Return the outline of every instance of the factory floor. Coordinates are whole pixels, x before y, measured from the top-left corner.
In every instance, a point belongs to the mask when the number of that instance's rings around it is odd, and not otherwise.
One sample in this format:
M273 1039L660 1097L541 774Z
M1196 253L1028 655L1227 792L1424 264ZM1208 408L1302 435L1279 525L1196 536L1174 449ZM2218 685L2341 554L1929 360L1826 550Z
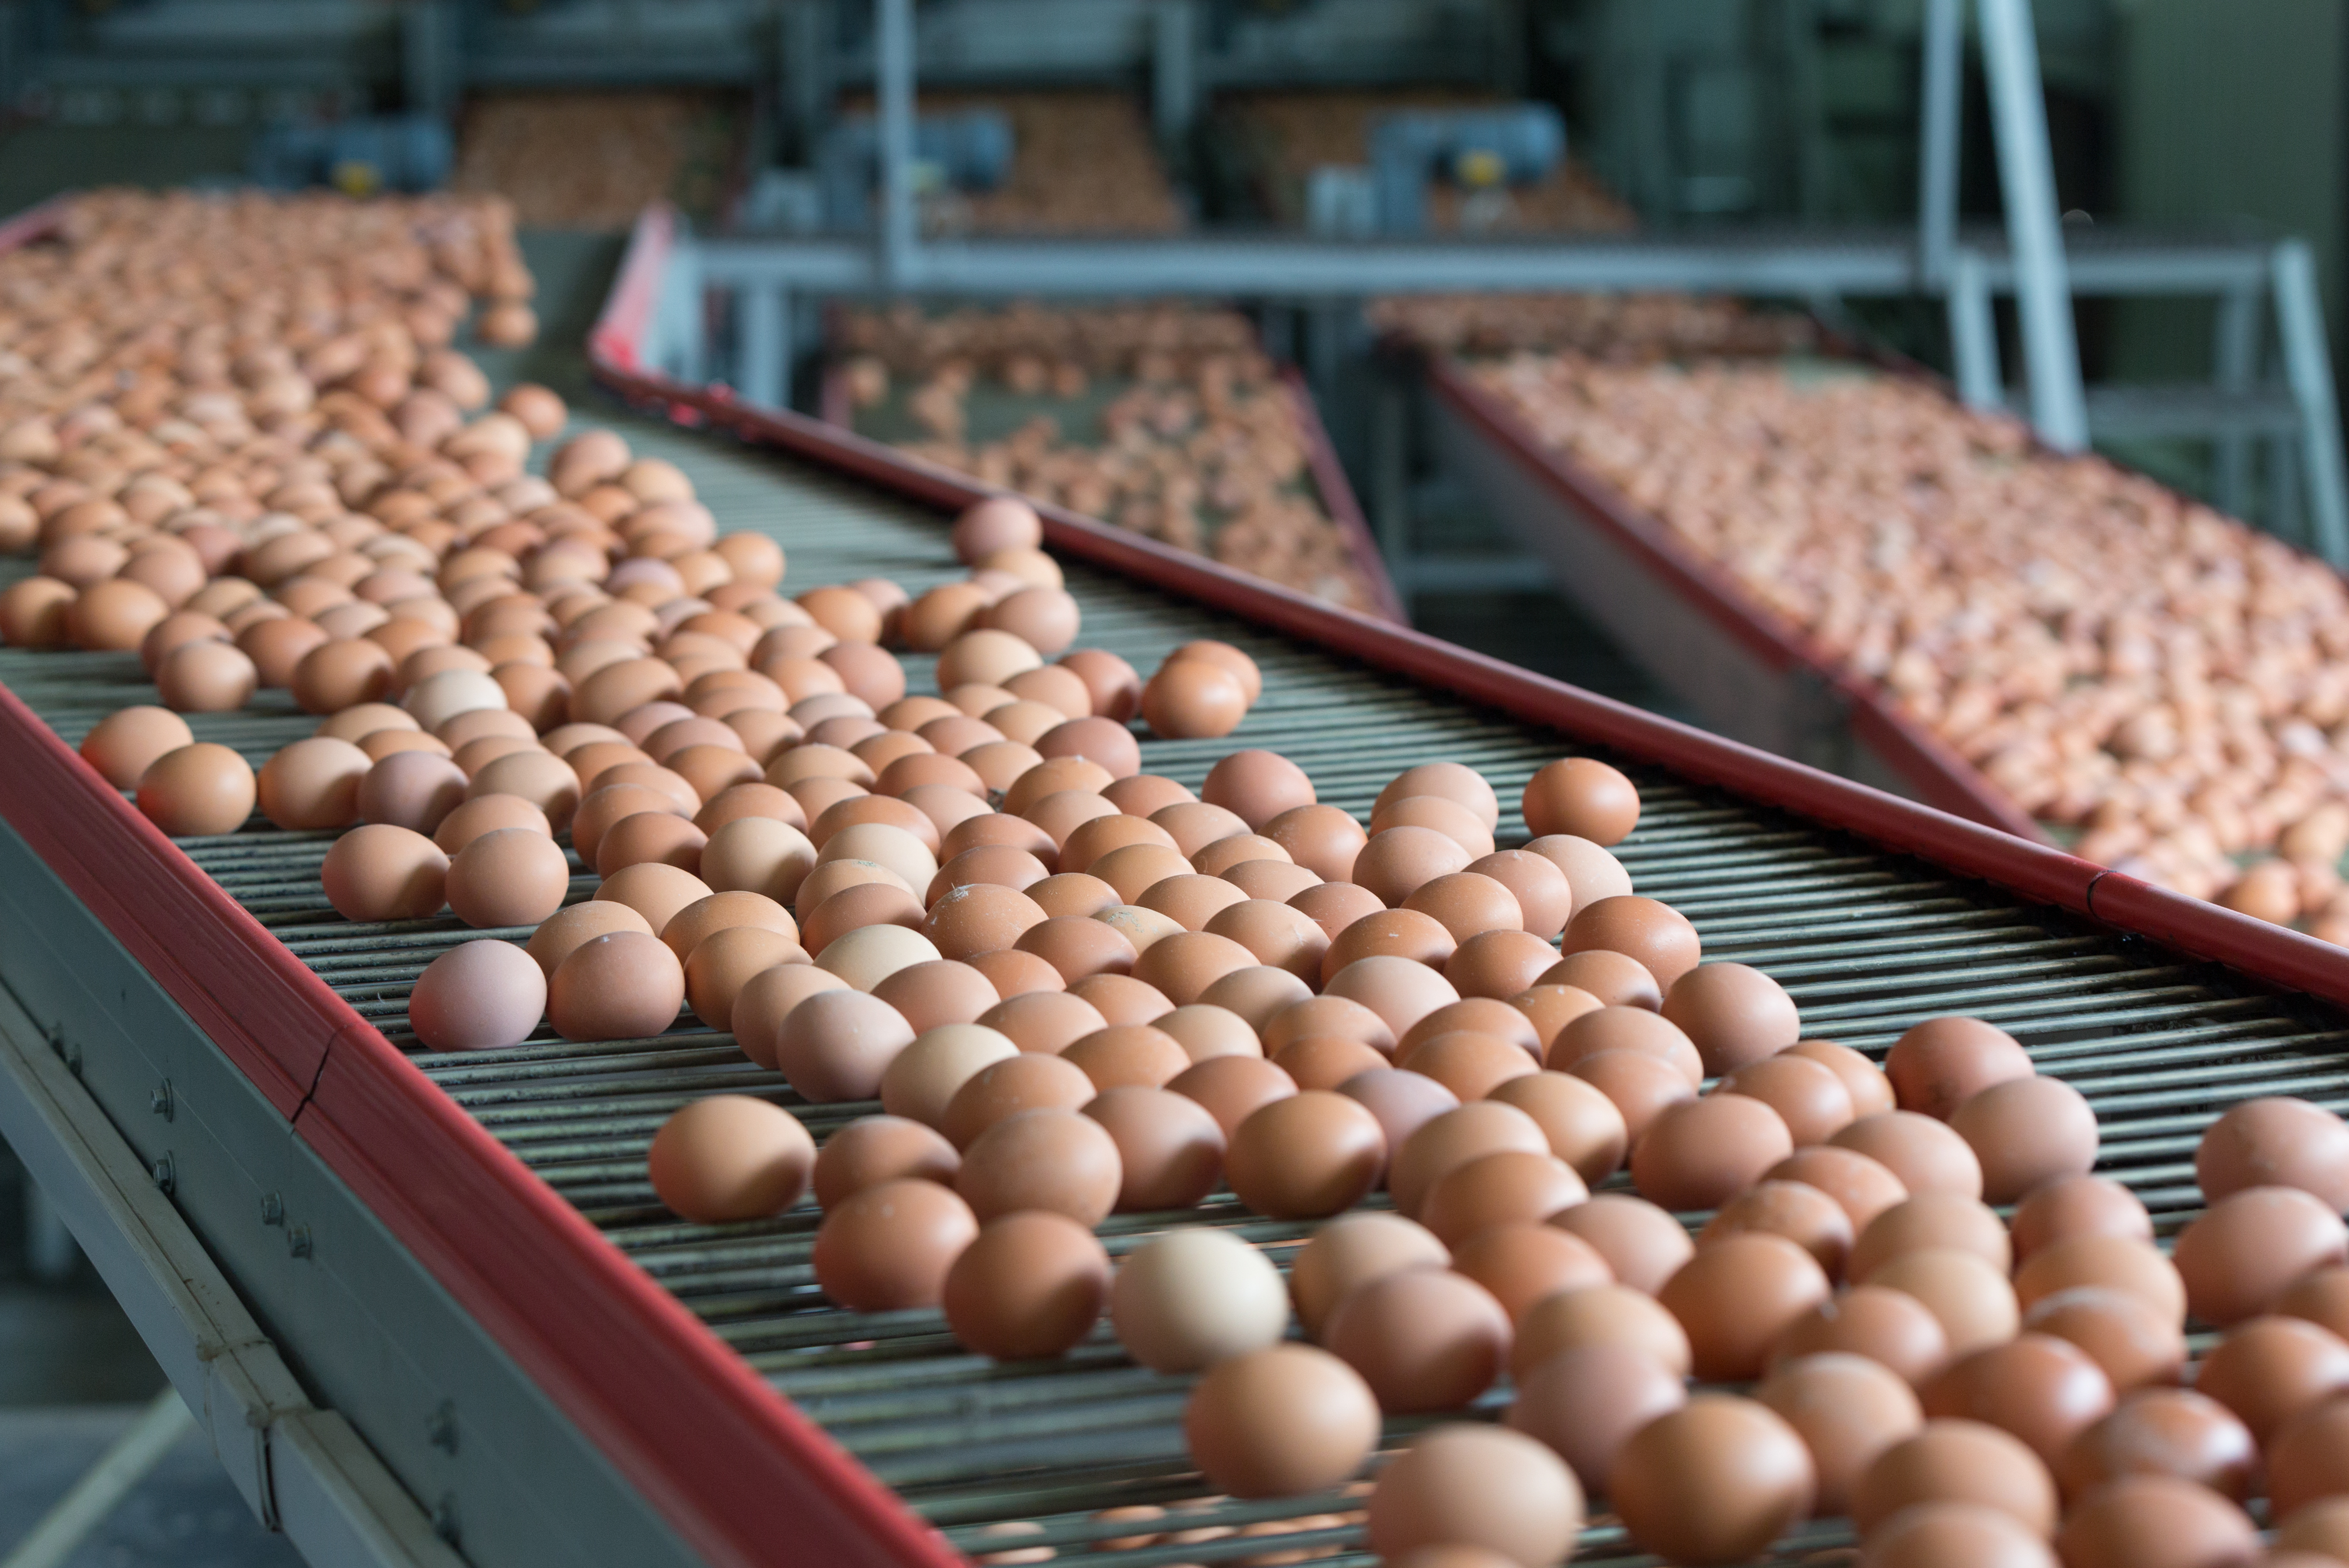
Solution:
M60 1283L35 1282L18 1261L26 1257L24 1174L0 1145L0 1554L5 1554L132 1423L164 1383L160 1371L86 1262L76 1265ZM281 1568L300 1559L254 1519L198 1432L188 1432L60 1566L67 1568ZM1626 701L1671 711L1646 676L1553 592L1423 595L1414 607L1416 624L1428 632ZM241 155L242 138L186 131L164 138L126 128L57 130L36 127L0 134L0 213L18 210L61 190L114 182L163 183L232 171ZM525 235L524 250L538 280L542 337L531 349L479 354L495 380L536 379L593 408L581 347L618 261L621 241L614 235L548 233ZM1433 520L1450 542L1498 536L1474 512ZM185 136L176 151L157 152Z

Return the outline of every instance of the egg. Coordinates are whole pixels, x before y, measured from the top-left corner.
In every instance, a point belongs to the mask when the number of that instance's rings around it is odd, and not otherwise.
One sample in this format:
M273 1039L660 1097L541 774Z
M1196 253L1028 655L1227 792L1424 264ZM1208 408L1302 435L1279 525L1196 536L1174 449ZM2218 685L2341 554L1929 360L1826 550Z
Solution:
M651 1181L661 1201L682 1217L705 1224L736 1222L778 1214L796 1204L807 1189L817 1152L812 1137L789 1110L750 1096L719 1095L691 1102L668 1116L655 1136L648 1155Z
M1674 981L1661 1006L1661 1016L1680 1026L1696 1046L1708 1075L1725 1075L1793 1046L1801 1038L1798 1012L1783 988L1763 972L1742 964L1714 962L1690 970Z
M1603 846L1618 843L1632 831L1640 818L1640 802L1637 789L1620 771L1592 758L1569 758L1544 765L1527 783L1520 805L1528 831L1537 837L1570 834Z
M1604 1006L1634 1006L1658 1012L1661 1004L1661 992L1653 974L1638 959L1604 948L1568 954L1538 978L1538 985L1569 987L1589 996Z
M187 642L163 655L154 673L159 693L168 708L183 712L230 712L245 706L259 685L259 674L254 660L228 642L202 640Z
M1271 1101L1299 1093L1295 1081L1274 1064L1260 1057L1232 1055L1195 1063L1164 1085L1170 1091L1192 1099L1207 1110L1228 1139L1249 1115Z
M2013 1256L2007 1230L1997 1214L1982 1203L1952 1194L1927 1192L1906 1199L1879 1213L1866 1228L1853 1250L1850 1261L1854 1276L1865 1278L1898 1255L1943 1246L1977 1254L2003 1274L2011 1269Z
M1847 1047L1820 1040L1805 1040L1789 1048L1784 1054L1816 1063L1834 1073L1851 1098L1855 1117L1896 1109L1896 1099L1889 1080L1868 1057Z
M1388 827L1370 836L1358 854L1350 869L1352 881L1389 908L1400 906L1423 885L1464 870L1474 857L1456 841L1431 828L1406 825Z
M2012 1340L1961 1355L1921 1388L1925 1407L1931 1416L1983 1420L2022 1439L2052 1466L2078 1434L2111 1411L2115 1397L2111 1383L2095 1361L2069 1342L2046 1334L2025 1333Z
M1519 1149L1506 1149L1480 1156L1453 1168L1428 1190L1418 1210L1421 1221L1449 1245L1458 1246L1487 1228L1500 1224L1542 1221L1588 1198L1588 1189L1571 1168L1553 1156Z
M1845 1513L1850 1493L1869 1465L1887 1449L1918 1432L1924 1419L1916 1396L1899 1376L1878 1362L1857 1355L1830 1353L1782 1361L1754 1394L1795 1428L1810 1452L1818 1482L1814 1511L1823 1516Z
M1511 1078L1492 1089L1489 1097L1525 1112L1535 1120L1548 1141L1550 1151L1575 1170L1587 1185L1595 1185L1621 1167L1629 1146L1629 1133L1621 1113L1603 1093L1587 1082L1566 1074L1543 1072Z
M1511 1372L1521 1378L1557 1355L1588 1345L1621 1345L1640 1350L1681 1378L1688 1376L1693 1354L1686 1333L1670 1312L1628 1282L1570 1289L1536 1301L1519 1315L1509 1351Z
M941 1301L949 1329L963 1346L1001 1362L1059 1356L1083 1340L1104 1311L1112 1274L1109 1256L1087 1227L1057 1211L1024 1210L987 1219L949 1266L941 1287Z
M1702 1247L1665 1283L1656 1298L1679 1320L1689 1336L1696 1376L1710 1382L1746 1380L1760 1376L1773 1346L1794 1323L1830 1295L1833 1286L1812 1256L1794 1241L1767 1232L1749 1231L1721 1237Z
M1510 1427L1543 1442L1566 1461L1587 1491L1602 1491L1615 1458L1637 1430L1687 1403L1687 1389L1679 1376L1643 1351L1625 1344L1601 1342L1567 1350L1543 1360L1524 1377L1506 1417Z
M451 858L445 881L446 898L452 911L468 925L479 928L536 926L560 908L571 884L567 857L550 837L532 828L515 827L490 831L471 840Z
M1041 1107L1012 1114L994 1123L965 1148L955 1185L982 1223L1019 1210L1048 1210L1064 1214L1089 1229L1106 1217L1114 1205L1123 1182L1122 1162L1115 1141L1100 1123L1071 1110Z
M1619 1282L1651 1295L1656 1293L1692 1257L1694 1246L1685 1228L1671 1215L1649 1202L1626 1193L1600 1193L1552 1217L1550 1222L1588 1242L1606 1259Z
M1834 1072L1817 1062L1784 1053L1751 1063L1730 1073L1719 1085L1719 1093L1744 1095L1761 1100L1778 1114L1796 1148L1822 1143L1857 1117L1850 1096Z
M1756 1555L1812 1509L1816 1485L1816 1471L1799 1433L1775 1412L1757 1401L1717 1394L1701 1394L1645 1427L1626 1443L1610 1469L1608 1494L1632 1539L1641 1548L1685 1563L1733 1563Z
M1269 1101L1247 1115L1231 1136L1224 1170L1236 1196L1256 1212L1280 1219L1319 1218L1349 1208L1371 1191L1386 1159L1385 1135L1376 1117L1356 1100L1325 1090L1308 1090Z
M2336 1213L2349 1210L2349 1124L2334 1114L2300 1099L2267 1096L2231 1106L2203 1133L2195 1155L2196 1176L2206 1200L2214 1203L2252 1186L2295 1187L2313 1194Z
M168 750L149 764L139 779L136 799L140 810L164 833L176 837L225 835L241 828L254 808L257 788L254 771L239 753L214 742L194 742Z
M2140 1296L2118 1290L2084 1286L2040 1297L2025 1311L2022 1325L2026 1331L2050 1334L2076 1345L2099 1366L2118 1393L2151 1385L2179 1382L2187 1362L2187 1346L2182 1329L2174 1319L2165 1319Z
M1074 1064L1052 1056L1025 1052L988 1064L971 1075L947 1103L939 1128L958 1149L968 1149L988 1128L1007 1116L1035 1108L1079 1109L1098 1093L1092 1083Z
M1562 935L1562 952L1568 956L1597 949L1619 952L1638 961L1651 974L1658 988L1667 992L1682 976L1698 966L1702 945L1693 926L1675 909L1654 899L1632 895L1602 899L1577 909ZM1542 978L1552 982L1580 984L1571 974L1552 971Z
M1941 1122L1922 1114L1903 1109L1862 1116L1834 1134L1828 1145L1866 1155L1891 1171L1909 1192L1939 1191L1978 1199L1982 1192L1981 1162L1962 1137Z
M2217 1400L2240 1419L2263 1447L2296 1417L2349 1389L2349 1345L2326 1330L2297 1319L2268 1317L2236 1325L2204 1357L2194 1380L2196 1389Z
M1886 1449L1868 1466L1850 1493L1850 1515L1864 1538L1905 1509L1926 1503L1969 1503L1998 1510L2043 1539L2054 1535L2058 1514L2057 1490L2045 1465L2022 1442L1998 1428L1969 1419L1929 1419L1920 1431Z
M548 982L548 1013L558 1033L567 1040L585 1041L638 1038L662 1033L676 1023L684 1001L684 976L676 956L655 938L636 931L619 930L592 937L573 950L554 970Z
M135 790L147 768L164 754L192 744L195 739L185 720L169 710L147 705L120 708L98 722L82 741L79 754L117 789Z
M1263 1048L1254 1029L1245 1017L1230 1009L1202 1001L1164 1013L1151 1025L1175 1041L1193 1063L1222 1055L1262 1055Z
M1337 1486L1357 1473L1380 1439L1380 1407L1361 1377L1336 1356L1307 1345L1279 1345L1228 1357L1214 1365L1194 1387L1185 1410L1184 1426L1188 1452L1212 1486L1234 1497L1251 1498L1300 1495Z
M1831 1145L1801 1147L1764 1173L1764 1179L1795 1181L1814 1187L1835 1199L1852 1220L1855 1235L1862 1234L1878 1215L1909 1197L1907 1185L1884 1164L1862 1153Z
M711 895L714 890L698 877L676 867L657 863L645 863L626 867L600 881L595 895L597 900L624 903L638 911L657 936L665 930L670 919L688 906Z
M1522 1568L1546 1568L1569 1555L1583 1522L1583 1491L1566 1464L1542 1444L1515 1430L1476 1424L1444 1424L1422 1434L1381 1472L1369 1501L1367 1522L1371 1548L1390 1563L1425 1546L1444 1545L1481 1547Z
M2179 1234L2171 1255L2193 1315L2221 1327L2269 1311L2284 1290L2296 1280L2321 1268L2340 1265L2349 1255L2349 1226L2323 1200L2297 1188L2251 1186L2215 1202Z
M2026 1051L2005 1032L1970 1017L1942 1017L1926 1020L1905 1032L1888 1053L1884 1065L1900 1108L1946 1121L1961 1102L1995 1084L2033 1075L2035 1070Z
M2084 1498L2066 1517L2054 1540L2058 1554L2068 1568L2200 1568L2204 1565L2254 1562L2262 1551L2258 1530L2239 1506L2193 1483L2168 1476L2142 1475L2119 1478Z
M1699 1246L1732 1234L1754 1231L1781 1236L1804 1249L1831 1280L1842 1277L1853 1238L1848 1217L1832 1199L1812 1188L1796 1182L1762 1181L1723 1205L1698 1235Z
M1939 1320L1918 1298L1887 1287L1860 1285L1819 1303L1785 1329L1773 1351L1773 1363L1839 1351L1878 1362L1914 1387L1938 1372L1949 1360L1949 1339Z
M1865 1568L2056 1568L2056 1558L2046 1542L2011 1515L1992 1508L1961 1502L1931 1502L1914 1505L1893 1516L1869 1536L1860 1561Z
M2187 1311L2188 1293L2177 1267L2148 1241L2121 1236L2082 1235L2046 1246L2033 1253L2015 1272L2014 1281L2019 1298L2026 1308L2052 1294L2081 1286L2100 1286L2122 1290L2141 1297L2166 1323L2182 1323Z
M1204 1199L1220 1179L1226 1139L1206 1108L1169 1090L1130 1085L1103 1091L1083 1107L1083 1114L1102 1126L1116 1147L1122 1179L1113 1205L1118 1211L1153 1211L1191 1208Z
M967 1204L954 1191L926 1179L887 1180L858 1190L830 1210L816 1234L811 1259L819 1287L833 1303L853 1312L884 1312L939 1305L951 1265L976 1238L979 1227Z
M2128 1396L2110 1413L2077 1433L2056 1461L2057 1476L2067 1496L2075 1499L2124 1474L2162 1474L2190 1480L2239 1502L2250 1498L2260 1464L2259 1452L2248 1428L2226 1408L2203 1395L2181 1388L2148 1388Z
M864 1188L899 1179L924 1179L952 1187L960 1161L957 1152L934 1129L894 1115L863 1116L833 1133L823 1144L812 1167L812 1189L818 1203L828 1211Z
M626 930L652 936L651 927L642 915L628 906L609 901L591 900L564 908L541 924L528 942L526 950L550 978L561 961L584 941L612 931Z
M1632 1149L1630 1171L1640 1194L1671 1210L1698 1210L1716 1207L1761 1179L1764 1173L1794 1152L1791 1136L1775 1111L1760 1100L1736 1095L1716 1095L1671 1106L1658 1114Z
M499 1049L520 1044L535 1031L545 1008L547 978L529 953L511 942L489 940L465 942L438 956L424 969L409 998L409 1022L426 1048L436 1051Z
M2013 1338L2021 1322L2015 1292L2002 1271L1973 1253L1948 1248L1931 1248L1901 1254L1868 1274L1862 1282L1904 1291L1922 1302L1941 1324L1953 1357Z
M1112 1280L1110 1313L1120 1343L1137 1362L1160 1373L1193 1372L1279 1342L1288 1318L1288 1294L1278 1271L1257 1250L1226 1231L1187 1227L1153 1238L1127 1254Z
M370 921L425 919L442 908L450 857L422 834L389 825L369 825L344 833L328 850L321 867L322 888L331 906L347 920Z
M1537 1302L1555 1293L1613 1282L1613 1272L1594 1248L1560 1229L1539 1223L1518 1221L1486 1227L1462 1242L1454 1253L1454 1269L1487 1289L1514 1323Z

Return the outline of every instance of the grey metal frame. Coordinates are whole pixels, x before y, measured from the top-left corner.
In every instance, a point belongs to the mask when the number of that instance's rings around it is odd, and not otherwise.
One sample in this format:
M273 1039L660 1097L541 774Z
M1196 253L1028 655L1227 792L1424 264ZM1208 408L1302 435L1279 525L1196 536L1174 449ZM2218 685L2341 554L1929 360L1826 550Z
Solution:
M14 833L0 824L0 1131L27 1163L196 1416L254 1514L320 1564L680 1565L700 1561L628 1482L351 1192L278 1112Z

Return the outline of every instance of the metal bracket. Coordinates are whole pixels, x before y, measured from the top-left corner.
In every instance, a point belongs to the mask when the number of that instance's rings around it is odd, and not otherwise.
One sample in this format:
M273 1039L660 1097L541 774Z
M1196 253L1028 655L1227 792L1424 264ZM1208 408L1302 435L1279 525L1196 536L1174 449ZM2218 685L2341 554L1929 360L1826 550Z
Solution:
M134 1154L11 995L0 989L0 1131L57 1209L207 1436L234 1485L264 1524L284 1532L309 1562L388 1568L460 1568L460 1560L437 1537L421 1511L338 1415L314 1407L280 1355L166 1198L172 1174L168 1154L150 1171Z

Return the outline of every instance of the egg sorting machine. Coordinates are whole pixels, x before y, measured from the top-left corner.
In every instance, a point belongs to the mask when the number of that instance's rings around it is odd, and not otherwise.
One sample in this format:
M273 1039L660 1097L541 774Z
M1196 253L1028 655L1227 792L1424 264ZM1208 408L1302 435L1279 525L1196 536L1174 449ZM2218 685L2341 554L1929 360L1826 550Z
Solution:
M1103 1334L1057 1363L997 1366L958 1351L935 1313L848 1314L823 1303L809 1275L810 1216L714 1229L678 1222L652 1199L644 1156L653 1128L686 1099L723 1090L794 1100L721 1035L683 1027L651 1039L432 1055L406 1029L406 994L426 961L471 933L444 920L361 926L335 919L316 888L327 836L254 827L216 838L167 841L69 749L103 711L147 694L128 655L0 653L0 1128L52 1190L257 1509L321 1563L942 1564L1007 1544L1084 1550L1105 1568L1237 1561L1279 1548L1367 1561L1336 1497L1203 1504L1185 1525L1304 1529L1120 1551L1088 1550L1133 1528L1095 1519L1106 1506L1197 1500L1178 1427L1185 1385L1134 1368ZM1260 660L1267 696L1230 742L1143 741L1144 766L1195 784L1230 744L1276 747L1309 769L1325 797L1359 813L1400 767L1442 757L1477 765L1509 801L1536 765L1564 752L1608 755L1638 780L1646 815L1619 853L1642 888L1687 912L1713 956L1758 963L1789 985L1812 1033L1878 1052L1915 1018L1961 1010L1999 1022L2090 1097L2105 1132L2101 1168L2143 1193L2168 1234L2195 1208L2189 1158L2199 1129L2231 1099L2265 1092L2349 1104L2349 956L2005 835L1689 730L1054 510L1046 542L1066 563L1091 642L1145 664L1191 637L1226 637ZM688 466L713 511L783 540L801 582L885 572L917 591L956 575L942 523L976 488L840 431L646 371L664 255L641 232L591 346L600 380L652 418L619 421L633 443ZM1280 1258L1307 1228L1255 1220L1224 1199L1186 1215L1121 1215L1103 1228L1112 1253L1174 1223L1226 1226ZM195 720L199 734L261 757L312 722L270 704ZM1579 1560L1607 1562L1628 1549L1603 1520L1587 1532ZM819 1137L863 1107L806 1108ZM1799 1552L1834 1541L1831 1524L1788 1543Z

